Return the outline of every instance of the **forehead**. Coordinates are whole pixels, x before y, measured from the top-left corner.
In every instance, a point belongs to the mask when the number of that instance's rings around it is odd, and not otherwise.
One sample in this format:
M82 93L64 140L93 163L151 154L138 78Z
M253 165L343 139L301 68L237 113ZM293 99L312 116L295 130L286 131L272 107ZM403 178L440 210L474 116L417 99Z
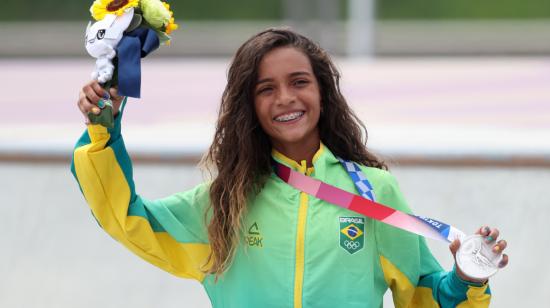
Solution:
M297 71L304 71L313 74L311 64L309 58L301 51L293 47L279 47L268 52L261 60L258 70L258 75L259 79L270 78L287 75Z

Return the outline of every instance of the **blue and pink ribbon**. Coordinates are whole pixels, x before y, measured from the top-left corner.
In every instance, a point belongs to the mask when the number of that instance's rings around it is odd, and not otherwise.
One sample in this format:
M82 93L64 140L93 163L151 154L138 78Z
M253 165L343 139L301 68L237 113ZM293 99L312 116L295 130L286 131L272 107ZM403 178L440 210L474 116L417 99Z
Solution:
M452 226L431 218L409 214L399 211L387 206L361 196L351 193L298 172L278 162L274 161L275 173L285 182L297 189L324 201L355 212L365 216L404 230L429 238L446 242L451 242L455 239L461 239L466 236L462 231ZM343 161L347 163L351 162Z

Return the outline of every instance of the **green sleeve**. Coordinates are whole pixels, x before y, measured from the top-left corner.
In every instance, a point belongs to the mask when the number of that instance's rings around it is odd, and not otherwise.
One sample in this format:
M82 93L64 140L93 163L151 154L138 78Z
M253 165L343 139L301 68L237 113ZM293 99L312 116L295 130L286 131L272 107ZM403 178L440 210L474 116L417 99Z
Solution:
M400 307L488 307L490 300L490 293L488 285L476 285L467 283L459 279L454 270L450 272L444 271L431 253L423 237L396 228L380 222L376 222L375 228L378 251L381 265L386 282L391 290L395 306ZM375 191L378 202L407 213L412 213L405 200L394 177L386 172L382 172L375 184Z
M87 130L76 144L71 169L87 202L91 209L93 215L104 230L123 245L145 260L177 276L196 279L200 281L204 279L204 266L210 251L204 221L204 211L208 204L208 185L202 184L191 190L158 200L148 200L136 194L133 178L132 163L125 147L121 132L122 110L115 120L115 126L112 130L99 125L88 125Z
M437 307L488 307L490 302L491 293L488 285L477 284L464 281L458 277L455 267L451 272L437 272L428 274L421 277L417 286L416 298L424 297L426 301L432 301L439 304ZM419 307L425 307L421 305L416 305Z

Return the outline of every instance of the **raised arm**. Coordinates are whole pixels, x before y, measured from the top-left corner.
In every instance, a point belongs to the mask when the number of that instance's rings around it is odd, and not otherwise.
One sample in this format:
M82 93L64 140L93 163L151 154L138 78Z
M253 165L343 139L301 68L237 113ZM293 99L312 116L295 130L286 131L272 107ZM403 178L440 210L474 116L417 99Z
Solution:
M132 173L132 163L126 150L121 134L122 110L115 118L115 127L111 129L98 125L89 125L75 147L71 169L94 216L102 228L114 238L143 259L177 276L196 279L200 281L204 279L203 269L210 250L207 239L204 223L204 211L208 202L208 186L203 184L191 190L158 200L147 200L136 194ZM95 99L99 100L102 89L92 82L84 87L78 105L84 114L97 107ZM126 102L121 99L113 105L117 113L120 105ZM111 92L112 96L116 98L116 92Z

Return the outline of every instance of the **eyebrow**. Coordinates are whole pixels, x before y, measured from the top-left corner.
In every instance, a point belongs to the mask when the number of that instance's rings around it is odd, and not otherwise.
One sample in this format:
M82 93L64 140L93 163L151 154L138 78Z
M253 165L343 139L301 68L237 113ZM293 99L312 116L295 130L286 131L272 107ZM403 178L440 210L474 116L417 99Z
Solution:
M304 71L296 71L298 72L294 72L289 75L290 77L294 77L303 75L307 75L310 76L311 74L310 72ZM261 84L264 83L273 81L273 79L271 78L266 78L259 80L256 84L256 86Z

